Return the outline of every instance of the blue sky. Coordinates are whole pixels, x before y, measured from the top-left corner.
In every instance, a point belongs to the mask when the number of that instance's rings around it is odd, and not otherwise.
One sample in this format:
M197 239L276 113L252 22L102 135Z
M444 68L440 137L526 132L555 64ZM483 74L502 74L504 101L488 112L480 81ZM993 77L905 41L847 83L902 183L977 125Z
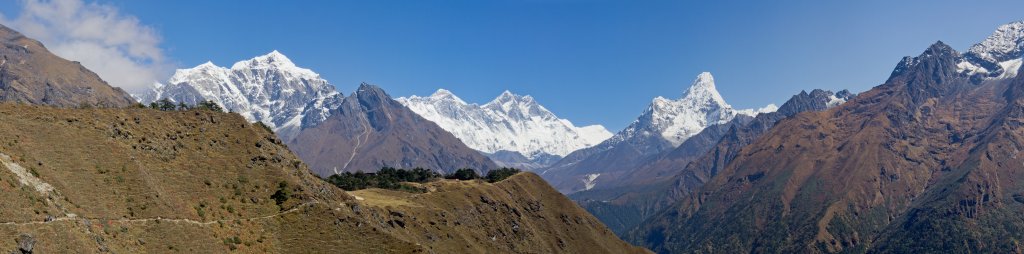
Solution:
M223 66L277 49L299 65L316 71L347 94L364 81L380 85L393 96L428 95L438 88L447 88L468 102L488 102L504 90L531 95L552 111L578 125L603 124L613 133L629 124L655 96L678 98L700 71L711 71L724 98L736 108L760 107L769 103L779 104L804 88L847 89L858 93L883 82L901 56L916 55L938 39L961 51L990 34L998 25L1024 18L1024 1L976 1L962 2L916 1L586 1L567 0L483 1L287 1L191 1L144 1L114 0L98 2L115 6L121 14L136 16L140 23L156 28L165 57L180 67L190 67L209 60ZM0 7L5 16L16 15L20 4L5 0Z

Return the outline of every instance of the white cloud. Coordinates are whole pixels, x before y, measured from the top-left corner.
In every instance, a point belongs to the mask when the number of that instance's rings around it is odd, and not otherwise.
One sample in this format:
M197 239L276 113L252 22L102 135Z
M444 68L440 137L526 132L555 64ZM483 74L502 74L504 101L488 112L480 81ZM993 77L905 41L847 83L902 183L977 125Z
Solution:
M0 21L31 38L41 41L50 51L66 59L78 61L112 85L123 88L130 92L138 92L148 87L167 75L174 68L165 58L160 44L161 38L154 29L141 23L136 17L119 13L118 9L112 6L95 3L85 3L81 0L23 0L21 4L23 8L17 17L9 18L0 16Z

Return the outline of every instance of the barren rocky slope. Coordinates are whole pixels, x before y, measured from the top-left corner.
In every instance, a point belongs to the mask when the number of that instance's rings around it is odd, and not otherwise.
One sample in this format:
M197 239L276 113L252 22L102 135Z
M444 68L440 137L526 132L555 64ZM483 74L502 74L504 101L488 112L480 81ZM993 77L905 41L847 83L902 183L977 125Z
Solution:
M1024 114L1024 79L1017 77L986 78L956 68L963 56L939 41L917 57L903 59L886 83L862 94L846 104L826 111L804 113L782 121L760 138L737 152L737 156L703 187L679 203L657 215L631 234L631 239L662 252L907 252L1016 252L1024 223L1019 213L1024 207L1019 180L1023 139L1021 119Z
M135 101L125 92L119 88L111 87L97 75L76 62L65 60L51 53L39 42L29 38L5 26L0 25L0 101L7 101L68 107L92 106L107 107L124 107L132 105Z
M623 234L665 207L686 196L693 190L699 188L735 157L738 150L747 145L762 134L773 127L776 122L805 111L821 111L840 104L851 98L852 94L845 90L836 93L818 89L809 92L803 91L793 96L775 112L763 113L753 117L739 115L728 123L709 126L674 149L661 154L652 162L639 167L616 182L604 185L594 189L572 194L571 197L604 222L617 233Z
M373 172L385 166L404 168L420 167L449 172L462 168L470 168L482 171L497 169L497 165L485 156L468 147L453 135L432 122L423 118L393 99L379 87L363 83L358 90L344 99L338 109L331 111L331 116L317 126L301 130L294 140L289 141L289 145L318 175L327 176L341 172Z

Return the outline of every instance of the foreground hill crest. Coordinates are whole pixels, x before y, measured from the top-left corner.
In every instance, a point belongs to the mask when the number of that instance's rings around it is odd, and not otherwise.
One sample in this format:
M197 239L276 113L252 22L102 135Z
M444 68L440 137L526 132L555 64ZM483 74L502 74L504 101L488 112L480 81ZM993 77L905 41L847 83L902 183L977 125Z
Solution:
M644 253L617 238L599 222L533 174L521 174L493 184L480 181L443 181L427 184L428 193L416 193L369 190L354 193L358 199L318 178L270 132L237 115L206 110L170 111L137 108L119 109L64 109L42 106L0 104L0 171L0 247L0 251L28 251L36 253L91 252L136 253L167 252L318 253L446 253L469 252L494 253L526 252L533 253Z

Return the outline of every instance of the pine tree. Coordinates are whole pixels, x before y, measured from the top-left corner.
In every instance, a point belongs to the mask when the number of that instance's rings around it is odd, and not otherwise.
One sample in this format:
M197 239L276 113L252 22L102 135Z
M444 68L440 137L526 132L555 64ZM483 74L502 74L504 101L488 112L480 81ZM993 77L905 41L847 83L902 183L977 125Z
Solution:
M164 98L156 102L160 110L165 111L171 111L175 110L177 106L169 99L168 98Z

